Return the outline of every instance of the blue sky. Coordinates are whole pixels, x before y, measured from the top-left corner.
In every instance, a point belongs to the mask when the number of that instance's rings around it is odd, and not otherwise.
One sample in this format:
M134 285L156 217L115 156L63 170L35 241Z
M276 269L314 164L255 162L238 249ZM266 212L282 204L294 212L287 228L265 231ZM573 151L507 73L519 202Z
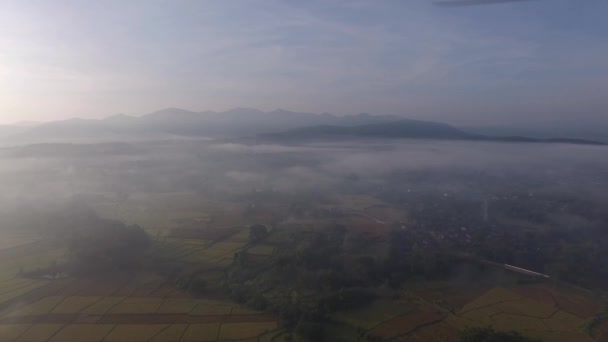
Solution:
M133 1L0 0L0 122L88 117L97 118L119 113L142 114L169 106L196 110L221 110L236 107L254 107L266 110L281 108L300 111L329 112L337 114L378 113L462 123L502 123L551 120L608 120L608 19L608 0L544 0L487 6L448 8L433 6L431 0L305 0Z

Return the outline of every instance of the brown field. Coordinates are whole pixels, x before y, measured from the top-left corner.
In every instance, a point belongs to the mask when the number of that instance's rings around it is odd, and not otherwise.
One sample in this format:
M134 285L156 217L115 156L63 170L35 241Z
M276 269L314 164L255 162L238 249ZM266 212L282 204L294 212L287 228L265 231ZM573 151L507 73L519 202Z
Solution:
M112 308L108 313L109 314L155 314L164 301L159 298L142 298L134 297L132 298L127 298Z
M79 313L89 315L103 315L110 311L112 308L125 299L124 297L108 297L102 299L90 306L84 309Z
M138 324L136 325L117 325L104 339L104 341L121 342L144 342L148 341L165 329L169 327L169 325L163 324Z
M162 330L149 341L158 342L171 342L180 341L182 336L188 327L188 325L184 324L173 324Z
M52 336L61 329L63 328L64 324L37 324L32 326L17 338L20 341L38 342L36 341L44 342L48 340Z
M106 335L114 328L114 325L106 324L71 324L66 326L54 335L50 340L50 342L72 342L76 341L83 342L97 342L103 340Z
M27 324L2 324L0 327L0 341L11 341L16 339L31 327L33 325Z
M186 299L170 299L172 298L164 300L164 301L157 311L157 313L162 314L186 314L191 312L198 304L192 300Z
M56 296L42 298L38 301L21 308L10 313L9 316L20 316L39 315L43 315L49 313L65 298Z
M70 297L66 298L61 302L52 310L51 314L73 314L78 313L84 309L94 304L102 299L101 297L84 297L80 296L78 297Z
M188 327L184 333L181 340L185 342L188 341L216 341L219 333L220 327L220 323L207 323L205 324L193 324Z

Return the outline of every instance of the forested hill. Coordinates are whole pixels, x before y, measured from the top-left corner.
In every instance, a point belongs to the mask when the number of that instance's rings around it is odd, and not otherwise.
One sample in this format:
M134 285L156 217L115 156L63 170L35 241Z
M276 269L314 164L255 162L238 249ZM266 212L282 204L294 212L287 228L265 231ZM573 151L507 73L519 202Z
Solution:
M301 128L278 133L257 135L258 140L279 142L300 141L331 140L337 140L347 138L396 138L429 139L456 140L511 142L534 143L564 143L594 145L606 145L601 142L581 139L559 138L544 139L516 136L490 136L470 133L447 124L435 122L414 120L401 120L393 122L381 123L352 126L341 126L323 125Z

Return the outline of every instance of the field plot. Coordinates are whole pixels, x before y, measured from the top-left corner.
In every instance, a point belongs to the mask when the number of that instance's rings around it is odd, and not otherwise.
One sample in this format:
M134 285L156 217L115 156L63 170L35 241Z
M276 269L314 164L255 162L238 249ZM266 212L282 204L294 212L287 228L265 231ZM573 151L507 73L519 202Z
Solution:
M552 316L558 310L555 306L550 306L540 302L525 298L520 299L522 300L505 302L495 305L500 308L502 312L517 315L523 315L530 316L538 318L548 318Z
M124 297L107 297L101 299L90 306L82 310L79 314L88 315L103 315L110 311L114 307L125 299Z
M418 309L414 312L400 316L384 322L373 329L370 333L373 336L379 336L385 338L393 338L411 333L415 330L420 327L438 322L444 318L446 315L429 306Z
M2 324L0 327L0 341L11 341L16 339L20 336L32 326L29 324Z
M511 289L495 288L488 291L466 305L454 315L449 315L444 322L457 329L461 330L468 326L491 326L498 330L506 331L515 330L530 336L541 338L546 342L555 341L593 341L592 337L587 334L581 329L584 325L589 312L581 309L588 305L587 309L591 308L587 298L569 294L567 290L560 291L555 288L545 288L546 293L542 293L543 289L539 287L533 288L516 288ZM576 307L583 316L578 316L568 310ZM568 304L566 311L560 304L560 299Z
M502 313L497 314L493 314L491 318L493 322L492 326L498 330L508 331L511 330L530 331L528 330L537 331L548 330L541 320L537 318L514 314Z
M579 317L567 312L561 311L557 311L554 315L547 319L542 320L549 330L560 332L558 331L574 331L580 328L585 324L585 320Z
M340 312L333 315L334 319L349 325L367 330L371 329L380 324L392 318L414 312L417 308L414 304L398 302L396 301L375 301L371 306L360 309Z
M14 311L8 314L8 316L32 316L45 315L49 313L60 303L64 300L64 297L54 296L49 296L51 297L46 297L24 307Z
M461 313L463 313L485 307L511 301L518 301L523 299L523 297L518 295L515 293L504 288L495 288L488 291L473 301L467 304L462 308Z
M104 339L104 341L123 342L143 342L148 341L165 329L169 327L169 325L163 324L138 324L136 325L117 325Z
M37 281L30 283L21 287L5 292L0 293L0 304L7 302L26 294L30 292L47 284L49 282L43 281Z
M189 326L185 324L172 324L166 328L161 331L150 340L154 342L171 342L180 341L184 333Z
M197 304L195 301L188 299L165 299L164 301L157 311L158 314L187 314L193 311Z
M114 325L108 324L70 324L57 332L50 340L50 342L73 342L77 341L82 342L95 342L102 341L107 334L114 328Z
M463 308L463 306L477 298L486 291L489 290L486 288L482 289L459 286L455 286L449 282L439 281L434 282L427 282L405 292L406 296L409 292L427 301L438 305L450 311L457 311Z
M600 309L600 308L596 301L590 298L566 289L558 289L558 288L545 285L539 285L535 286L516 287L514 291L523 296L555 306L564 311L571 313L576 316L587 319L595 315Z
M38 280L31 279L25 278L16 277L14 278L3 281L0 282L0 294L8 293L9 292L22 288L26 287L30 285L38 282Z
M458 330L457 330L448 324L444 322L440 322L436 324L429 325L418 330L408 337L407 341L416 342L441 341L442 342L457 342L460 340L458 336Z
M25 273L47 268L58 263L65 258L66 250L62 248L48 251L29 253L25 256L14 258L2 258L2 262L0 264L0 281L10 280L16 277L20 273Z
M138 298L127 298L112 308L108 313L109 314L155 314L159 308L163 303L163 299L159 298Z
M277 329L277 322L252 322L250 323L230 323L222 324L220 328L219 336L219 340L239 340L251 338L254 338L263 334Z
M212 301L200 300L196 302L196 306L190 313L190 315L197 315L201 316L212 315L227 315L231 314L234 305L230 303L226 302L220 302Z
M63 324L37 324L32 326L17 338L18 341L39 342L37 341L44 342L48 340L64 326Z
M51 314L75 314L80 312L86 308L89 307L98 302L103 298L99 297L89 297L75 296L66 298L61 302L52 310Z
M158 231L158 229L171 228L176 228L181 225L180 220L184 219L203 218L207 213L206 208L212 209L217 206L215 203L207 201L195 194L183 192L177 192L173 193L168 193L152 195L148 194L134 194L122 199L110 198L104 201L97 201L94 205L95 210L102 216L123 221L130 224L138 224L152 231Z
M188 342L193 341L216 341L217 339L220 328L220 324L216 323L210 323L206 324L193 324L188 327L184 333L181 340L182 342L186 341Z

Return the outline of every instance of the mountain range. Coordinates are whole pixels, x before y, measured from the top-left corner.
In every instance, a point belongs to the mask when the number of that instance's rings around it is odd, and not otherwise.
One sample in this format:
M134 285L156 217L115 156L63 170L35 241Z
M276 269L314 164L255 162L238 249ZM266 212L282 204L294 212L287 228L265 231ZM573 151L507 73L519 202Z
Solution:
M55 142L83 142L148 140L178 138L224 138L255 137L262 140L286 141L320 139L333 139L349 137L386 138L411 138L540 142L597 143L585 137L564 135L546 136L533 136L513 135L506 131L493 134L478 127L474 129L463 129L444 123L405 119L401 117L364 114L345 116L337 116L327 113L319 114L289 111L280 109L268 112L247 108L238 108L222 112L209 111L197 112L176 108L168 108L138 117L120 114L97 120L91 119L70 119L37 124L33 123L9 126L0 126L0 142L6 145Z

